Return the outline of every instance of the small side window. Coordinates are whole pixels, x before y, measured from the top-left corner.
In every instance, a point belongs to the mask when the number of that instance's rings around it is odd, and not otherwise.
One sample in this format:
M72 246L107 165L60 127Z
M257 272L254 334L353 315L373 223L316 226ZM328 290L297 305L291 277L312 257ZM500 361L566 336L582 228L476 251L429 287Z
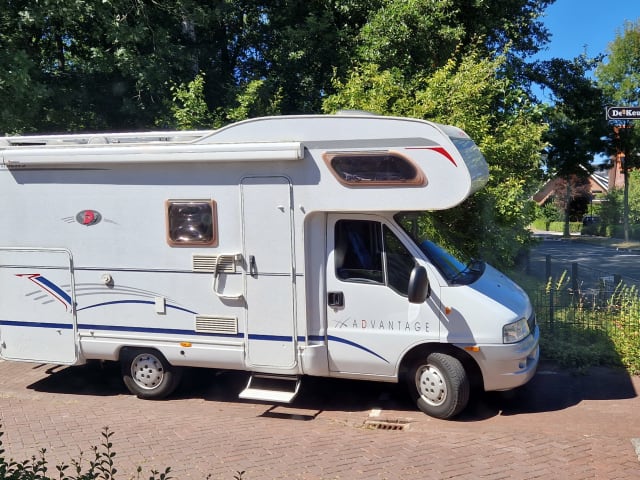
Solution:
M397 153L391 152L346 152L342 153L328 153L324 155L325 161L338 180L345 185L359 187L393 185L397 184L421 186L425 184L425 178L421 170L409 159Z
M217 245L216 210L216 203L211 200L167 200L166 205L167 231L167 240L170 246L213 246Z

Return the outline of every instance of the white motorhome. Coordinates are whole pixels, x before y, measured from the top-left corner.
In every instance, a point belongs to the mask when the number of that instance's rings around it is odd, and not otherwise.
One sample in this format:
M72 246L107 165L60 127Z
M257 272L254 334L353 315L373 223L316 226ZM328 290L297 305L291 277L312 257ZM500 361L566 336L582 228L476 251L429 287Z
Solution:
M460 129L419 120L348 113L337 115L282 116L248 120L213 131L3 137L0 142L0 358L75 366L94 359L121 362L124 382L132 393L144 398L161 398L173 392L183 367L247 370L250 381L239 397L274 402L291 402L304 375L407 383L419 409L430 415L449 419L466 406L472 381L489 391L514 389L531 379L537 367L539 334L530 300L513 282L485 263L461 261L419 234L420 211L453 208L486 183L489 169L474 142Z

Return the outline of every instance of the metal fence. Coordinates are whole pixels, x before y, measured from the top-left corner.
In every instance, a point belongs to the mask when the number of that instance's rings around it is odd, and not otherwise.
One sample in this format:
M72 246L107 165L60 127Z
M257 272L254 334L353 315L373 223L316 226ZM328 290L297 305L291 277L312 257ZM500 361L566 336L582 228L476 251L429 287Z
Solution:
M562 261L550 255L546 255L527 259L527 273L542 280L556 284L560 282L562 288L567 288L574 292L580 292L584 295L596 295L600 296L613 295L620 286L640 288L640 279L625 276L618 273L591 268L577 262Z
M590 292L586 294L568 289L557 289L553 286L539 290L531 297L533 302L540 328L551 333L566 336L577 330L601 331L607 334L617 332L632 335L640 335L640 300L637 289L620 283L612 292L605 290L599 293Z

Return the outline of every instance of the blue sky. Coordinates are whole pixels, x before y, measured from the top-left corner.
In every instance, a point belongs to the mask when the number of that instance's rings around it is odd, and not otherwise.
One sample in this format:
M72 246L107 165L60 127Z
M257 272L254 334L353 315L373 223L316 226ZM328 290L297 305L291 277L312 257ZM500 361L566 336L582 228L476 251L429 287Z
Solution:
M545 59L554 57L565 58L573 58L586 51L587 56L593 57L606 51L608 43L614 40L618 29L622 29L625 20L635 21L640 19L640 0L556 0L556 2L548 7L542 20L552 35L547 48L540 53L536 58Z

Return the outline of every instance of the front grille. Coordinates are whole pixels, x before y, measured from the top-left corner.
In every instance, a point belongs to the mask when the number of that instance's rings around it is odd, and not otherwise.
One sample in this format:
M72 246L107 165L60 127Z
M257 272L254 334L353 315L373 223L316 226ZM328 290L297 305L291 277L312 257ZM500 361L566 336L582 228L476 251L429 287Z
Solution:
M535 330L536 324L536 316L535 311L533 311L528 319L528 322L529 330L532 334Z

